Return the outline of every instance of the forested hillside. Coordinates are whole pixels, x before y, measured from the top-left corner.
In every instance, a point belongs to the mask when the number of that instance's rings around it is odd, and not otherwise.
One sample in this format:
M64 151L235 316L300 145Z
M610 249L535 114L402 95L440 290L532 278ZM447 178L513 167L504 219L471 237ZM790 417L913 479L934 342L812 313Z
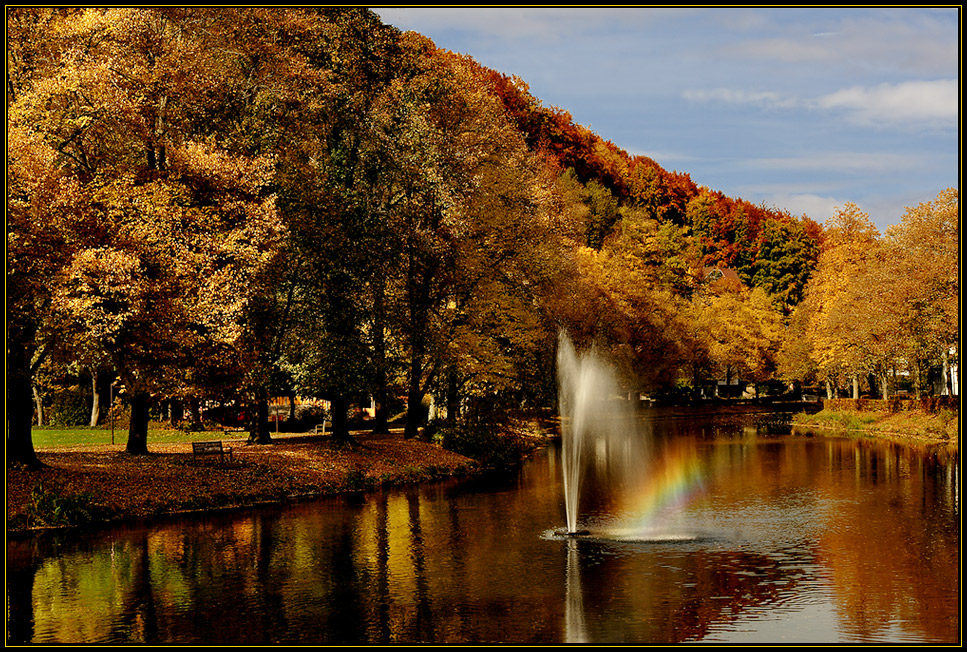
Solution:
M904 221L882 239L859 209L848 204L825 224L715 192L645 157L631 156L530 94L525 81L487 69L414 33L401 33L362 8L125 8L7 8L7 400L9 461L35 463L30 427L46 417L97 423L117 395L130 409L129 453L145 453L149 416L166 405L165 418L196 420L201 406L222 403L249 405L253 438L268 442L268 399L284 395L330 400L334 437L349 437L349 406L375 398L375 430L385 430L392 406L404 405L407 437L424 425L430 396L451 424L496 422L514 409L554 405L554 361L558 332L565 328L581 346L597 346L612 354L630 391L697 396L711 381L737 378L776 390L785 382L868 383L892 392L900 368L923 390L933 369L950 367L959 337L959 198L956 190L942 191L935 202L910 209Z

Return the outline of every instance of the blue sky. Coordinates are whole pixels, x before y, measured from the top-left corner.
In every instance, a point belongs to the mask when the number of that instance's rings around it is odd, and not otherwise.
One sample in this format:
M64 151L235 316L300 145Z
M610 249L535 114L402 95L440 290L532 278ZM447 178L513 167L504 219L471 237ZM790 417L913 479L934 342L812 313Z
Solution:
M374 8L386 23L425 34L440 47L470 55L482 65L522 78L542 104L564 108L580 123L632 154L649 155L665 168L689 173L695 183L755 202L764 202L822 222L847 201L858 204L881 230L900 221L905 207L932 200L944 187L959 187L959 9L888 8L425 8Z

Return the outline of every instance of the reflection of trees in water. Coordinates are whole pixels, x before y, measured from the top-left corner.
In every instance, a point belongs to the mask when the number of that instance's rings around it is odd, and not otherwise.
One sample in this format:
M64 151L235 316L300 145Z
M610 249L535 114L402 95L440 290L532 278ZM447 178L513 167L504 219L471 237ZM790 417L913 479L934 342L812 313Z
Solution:
M960 567L960 540L958 496L959 454L936 447L920 450L909 445L863 439L857 442L829 441L824 447L830 466L842 472L828 477L830 482L853 482L863 487L856 501L846 502L828 515L829 525L821 541L822 561L831 570L837 612L844 634L853 640L872 641L894 636L897 628L939 643L958 641L960 620L958 604ZM951 578L946 583L935 578Z
M324 561L330 576L327 583L329 590L328 595L322 606L321 631L322 639L329 643L353 643L364 639L364 612L361 605L363 587L366 583L365 568L358 564L355 536L351 529L344 524L342 529L329 539L328 545L319 547L318 554L329 557Z
M375 498L376 508L375 526L376 534L375 554L376 560L375 587L373 592L374 596L376 616L376 628L367 639L384 643L390 641L390 615L389 604L390 600L389 581L389 524L387 498L384 493Z
M411 547L410 551L414 569L416 594L415 598L416 604L413 636L407 640L416 641L435 641L435 624L433 616L431 598L431 589L427 575L427 562L425 555L423 536L420 515L420 504L419 497L413 491L407 495L407 502L409 509L411 540Z
M158 619L151 570L151 553L149 549L149 537L145 530L134 544L130 556L130 579L128 583L129 588L122 604L120 617L112 622L108 636L109 640L126 640L147 643L155 643L159 641Z
M283 590L283 585L274 574L274 567L280 557L285 559L285 551L277 552L277 543L282 539L279 529L279 518L277 512L272 511L254 516L251 538L255 586L259 588L253 594L244 597L251 607L247 609L248 617L259 623L258 630L259 638L254 640L263 642L282 640L288 627Z
M871 641L897 630L934 641L955 641L959 625L959 457L881 442L804 438L750 442L740 433L723 444L697 446L697 453L711 471L710 511L751 505L749 514L795 496L795 509L789 516L780 508L762 517L771 529L764 547L717 542L631 544L582 540L566 544L513 534L532 531L535 518L545 527L560 524L560 488L535 469L533 484L517 478L446 500L435 500L430 489L374 494L352 505L341 500L225 516L208 516L151 527L117 530L81 543L56 546L33 542L8 543L8 642L181 641L247 644L284 641L321 643L398 642L469 643L510 639L524 643L557 643L559 639L650 642L679 642L712 639L764 615L797 608L820 581L833 598L841 629L827 634ZM800 520L818 533L789 532Z
M787 559L775 556L739 552L687 551L665 548L666 544L617 544L613 542L580 541L578 550L588 640L607 640L615 632L624 632L638 643L676 643L714 638L714 631L727 631L729 626L748 617L748 613L763 613L783 606L801 581L808 579L808 571L789 568ZM640 572L629 573L624 555L646 555L649 561L639 567Z
M7 600L7 615L6 642L10 645L25 644L33 641L34 631L33 594L36 573L39 567L39 558L33 541L8 543L7 552L6 592Z

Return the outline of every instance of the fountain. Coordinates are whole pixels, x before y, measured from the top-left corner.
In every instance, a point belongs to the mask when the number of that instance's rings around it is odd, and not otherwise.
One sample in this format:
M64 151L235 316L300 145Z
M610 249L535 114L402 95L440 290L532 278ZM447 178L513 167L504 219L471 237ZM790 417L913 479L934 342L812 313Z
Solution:
M572 536L588 534L587 530L578 528L578 516L581 491L585 473L593 465L605 475L611 483L627 482L630 477L645 473L645 438L639 433L634 404L625 398L626 393L619 385L614 368L593 349L580 353L576 351L568 335L563 330L559 337L558 362L559 404L562 421L562 444L566 521L566 529L562 534Z

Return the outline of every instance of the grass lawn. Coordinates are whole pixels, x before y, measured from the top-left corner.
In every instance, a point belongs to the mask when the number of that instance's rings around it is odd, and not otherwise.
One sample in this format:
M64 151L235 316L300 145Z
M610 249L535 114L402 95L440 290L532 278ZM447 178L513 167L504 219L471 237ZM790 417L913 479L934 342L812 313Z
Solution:
M895 435L949 443L959 446L959 414L952 410L942 410L936 414L913 410L896 412L877 411L863 412L854 412L831 409L825 409L818 413L812 414L803 413L794 416L792 425L804 428L814 427L851 432L863 432L872 434Z
M68 446L111 445L111 430L100 427L93 428L85 427L57 428L49 427L33 427L32 432L33 446L38 449ZM147 441L149 445L154 444L183 443L218 439L243 439L248 436L244 433L232 433L226 438L221 431L184 432L176 429L149 428ZM114 428L114 444L125 444L127 440L127 428Z

